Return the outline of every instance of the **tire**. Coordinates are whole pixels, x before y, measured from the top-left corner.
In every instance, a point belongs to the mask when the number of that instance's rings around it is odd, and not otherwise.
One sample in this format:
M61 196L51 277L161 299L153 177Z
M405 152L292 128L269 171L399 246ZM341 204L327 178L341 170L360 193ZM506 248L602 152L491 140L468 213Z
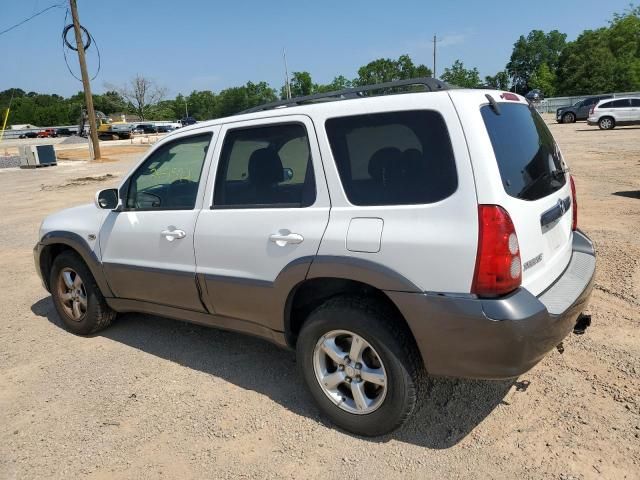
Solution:
M569 123L575 123L576 121L576 115L571 112L567 112L569 113L565 113L562 117L562 123L566 124Z
M611 117L603 117L599 119L598 124L599 128L603 130L607 130L615 128L615 120Z
M328 300L311 313L302 327L297 343L297 359L298 367L308 389L321 411L337 426L352 433L364 436L377 436L389 433L400 427L416 410L421 392L426 388L426 376L414 339L392 309L369 298L341 296ZM361 354L354 359L342 360L342 366L331 359L354 352L353 344L362 345ZM356 402L356 395L352 392L361 392L365 396L359 395L360 405ZM325 351L325 345L332 345ZM326 351L331 351L332 358Z
M84 262L75 252L65 251L54 259L50 275L50 289L55 307L66 329L73 333L81 335L88 335L108 327L117 315L107 304L95 281L93 276Z

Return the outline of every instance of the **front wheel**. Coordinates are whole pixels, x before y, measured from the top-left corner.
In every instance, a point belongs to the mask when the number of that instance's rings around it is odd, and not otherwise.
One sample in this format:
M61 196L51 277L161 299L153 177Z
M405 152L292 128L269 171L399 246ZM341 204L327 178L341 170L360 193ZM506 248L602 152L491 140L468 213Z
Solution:
M609 117L604 117L599 120L598 124L600 129L605 130L613 129L615 126L615 122L613 118Z
M66 329L74 333L84 335L94 333L109 326L117 314L110 309L98 287L92 274L84 262L75 252L68 251L62 253L55 258L52 266L50 280L50 288L56 310L61 318Z
M301 330L297 344L297 357L299 368L309 390L322 412L330 418L333 423L346 430L364 436L376 436L386 434L400 427L415 410L424 381L424 371L413 339L400 318L390 309L368 298L354 297L337 297L326 302L312 312Z
M566 123L564 124L571 123L575 123L576 119L575 115L573 113L569 112L565 114L564 114L562 118L562 123Z

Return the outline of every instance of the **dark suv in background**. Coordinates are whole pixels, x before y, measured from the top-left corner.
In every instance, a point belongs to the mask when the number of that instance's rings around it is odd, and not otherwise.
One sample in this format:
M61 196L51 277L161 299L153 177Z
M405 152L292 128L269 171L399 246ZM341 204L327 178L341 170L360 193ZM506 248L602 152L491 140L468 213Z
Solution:
M558 123L574 123L579 120L586 120L592 107L596 105L601 100L612 98L612 95L601 95L587 98L574 104L573 106L558 108L556 112L556 119Z

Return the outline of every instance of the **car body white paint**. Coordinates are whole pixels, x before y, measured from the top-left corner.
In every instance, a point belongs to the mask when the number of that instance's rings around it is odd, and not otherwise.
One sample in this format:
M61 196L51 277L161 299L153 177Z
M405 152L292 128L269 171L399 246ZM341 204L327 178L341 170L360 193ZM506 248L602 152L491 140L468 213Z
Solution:
M537 201L522 201L509 196L504 190L491 144L479 110L479 106L487 104L486 93L499 99L501 92L490 90L451 90L431 93L416 93L312 104L265 111L199 123L166 135L149 153L173 139L211 131L213 138L201 177L196 208L188 212L108 212L91 205L69 209L47 217L42 226L40 236L52 230L64 230L77 233L83 237L100 232L99 243L89 242L99 259L106 261L268 281L273 281L287 262L301 256L326 255L358 258L378 263L400 274L424 291L469 294L476 261L478 230L478 204L496 204L505 208L514 222L524 263L542 254L542 260L523 273L523 285L535 295L546 289L563 271L571 256L571 214L564 215L551 232L541 233L540 215L562 198L571 195L569 182L559 191ZM435 110L443 116L450 135L458 177L458 189L444 200L426 205L354 206L348 200L341 183L324 126L327 119L339 116L420 109ZM210 210L218 158L226 129L233 125L258 125L283 122L290 119L302 122L308 130L317 185L317 200L310 208L272 209ZM349 225L356 218L380 218L384 226L378 251L366 252L347 249ZM172 256L173 243L161 237L161 231L170 226L184 230L187 235L178 258ZM305 240L301 243L278 247L268 236L281 232L299 233Z

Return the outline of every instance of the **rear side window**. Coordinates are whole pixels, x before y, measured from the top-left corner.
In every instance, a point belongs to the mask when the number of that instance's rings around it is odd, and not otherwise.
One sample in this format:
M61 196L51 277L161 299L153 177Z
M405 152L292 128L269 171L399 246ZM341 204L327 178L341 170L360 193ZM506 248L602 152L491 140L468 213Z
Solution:
M631 99L631 106L634 107L640 107L640 98L635 98L637 99Z
M290 123L274 125L230 130L225 138L216 179L214 197L214 208L259 208L263 207L284 208L307 207L314 203L316 196L315 182L307 132L302 124Z
M616 100L612 102L612 107L615 108L625 108L630 106L630 102L629 99L624 99L622 100Z
M510 196L525 200L536 200L547 196L564 186L566 182L565 175L556 171L563 169L560 152L548 128L532 106L516 103L500 103L500 114L496 114L489 105L481 106L481 113L494 150L504 188Z
M381 205L422 204L437 202L449 196L457 189L457 177L454 156L450 139L444 120L437 111L413 111L393 112L333 118L326 121L327 134L345 193L352 204L360 206Z
M613 102L607 102L598 106L598 108L602 109L603 108L612 108Z

